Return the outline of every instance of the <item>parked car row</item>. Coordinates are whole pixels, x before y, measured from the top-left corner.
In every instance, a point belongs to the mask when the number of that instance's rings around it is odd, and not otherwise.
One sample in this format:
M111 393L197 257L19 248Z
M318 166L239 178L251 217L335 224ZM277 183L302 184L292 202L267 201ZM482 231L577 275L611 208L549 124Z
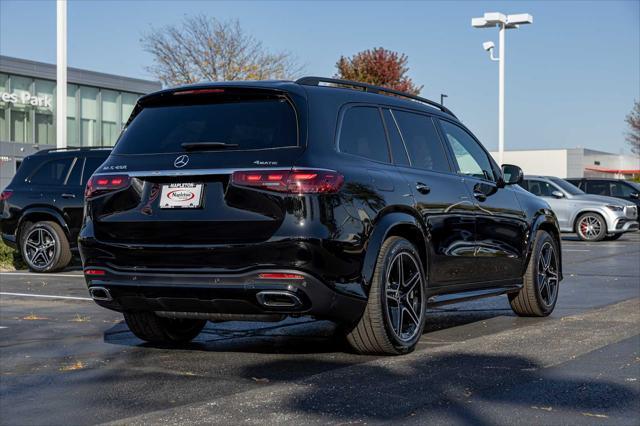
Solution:
M626 199L624 195L628 194L631 200L637 200L638 193L633 191L626 192L620 191L621 198L616 198L608 196L588 194L570 182L583 183L592 181L584 179L565 180L557 177L541 176L526 176L521 185L525 189L532 193L545 199L557 216L561 231L571 233L575 232L580 239L587 241L615 240L621 237L624 233L638 231L638 206ZM598 186L589 184L585 186L591 191L604 185L608 188L627 187L634 188L628 182L610 179L611 180L598 179Z

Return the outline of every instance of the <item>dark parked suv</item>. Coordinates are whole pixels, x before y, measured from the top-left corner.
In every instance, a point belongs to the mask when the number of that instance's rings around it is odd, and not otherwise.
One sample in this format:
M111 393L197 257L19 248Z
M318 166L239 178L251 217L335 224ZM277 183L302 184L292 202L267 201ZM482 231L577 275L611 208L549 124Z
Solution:
M110 149L88 149L70 148L62 149L44 150L25 158L8 187L0 194L0 227L3 241L10 246L19 249L23 258L31 270L37 272L47 272L58 271L68 265L72 258L72 252L77 250L77 237L82 223L83 209L83 194L86 183L93 172L108 157Z
M398 354L413 350L423 330L426 307L506 293L517 315L546 316L554 309L562 276L558 222L546 202L518 187L523 175L517 166L505 166L504 174L476 138L444 107L426 99L355 82L307 77L297 81L243 82L201 84L160 91L140 99L110 157L89 181L86 190L86 215L78 241L89 291L99 305L122 312L131 331L146 342L181 343L196 337L208 320L246 320L277 321L287 316L307 315L336 321L356 352Z
M635 204L640 209L640 184L636 182L632 182L619 179L595 178L570 178L565 180L570 182L586 193L590 194L608 196L623 199Z

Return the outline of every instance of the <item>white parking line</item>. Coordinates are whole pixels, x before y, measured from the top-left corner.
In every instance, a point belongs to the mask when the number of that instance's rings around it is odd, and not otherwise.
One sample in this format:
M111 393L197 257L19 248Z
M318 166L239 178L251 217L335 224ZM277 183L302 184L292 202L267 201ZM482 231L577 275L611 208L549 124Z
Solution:
M563 251L570 252L589 252L592 250L582 249L563 249Z
M53 277L65 277L84 278L83 274L63 274L53 273L49 274L45 273L18 272L1 272L0 276L6 275L25 276L44 277L48 276Z
M29 294L20 293L4 292L0 292L0 295L14 296L19 297L26 297L45 298L60 299L77 300L81 300L92 301L92 298L83 297L63 296L51 295Z

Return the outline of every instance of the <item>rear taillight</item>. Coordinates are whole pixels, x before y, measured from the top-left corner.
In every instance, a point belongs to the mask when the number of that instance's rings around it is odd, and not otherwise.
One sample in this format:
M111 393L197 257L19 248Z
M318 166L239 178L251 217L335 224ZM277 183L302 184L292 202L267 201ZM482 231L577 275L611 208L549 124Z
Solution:
M84 272L85 275L90 276L104 276L106 273L106 271L99 269L85 269Z
M98 175L90 178L86 185L85 194L85 198L90 198L110 192L128 187L131 180L128 175Z
M256 170L254 171L238 171L233 173L232 178L233 185L252 187L279 192L296 194L313 193L333 193L338 191L344 182L344 177L335 171L315 170Z
M4 201L9 199L13 194L13 190L7 189L5 190L3 190L0 194L0 201Z

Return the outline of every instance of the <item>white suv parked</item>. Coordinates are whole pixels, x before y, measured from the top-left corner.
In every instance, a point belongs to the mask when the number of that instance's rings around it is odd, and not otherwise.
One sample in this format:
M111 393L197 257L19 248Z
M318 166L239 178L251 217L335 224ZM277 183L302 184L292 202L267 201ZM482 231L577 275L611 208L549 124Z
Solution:
M617 198L587 194L562 178L543 176L526 176L521 186L528 191L545 199L557 216L561 231L570 233L574 232L584 241L616 240L624 233L639 230L637 207L633 204Z

